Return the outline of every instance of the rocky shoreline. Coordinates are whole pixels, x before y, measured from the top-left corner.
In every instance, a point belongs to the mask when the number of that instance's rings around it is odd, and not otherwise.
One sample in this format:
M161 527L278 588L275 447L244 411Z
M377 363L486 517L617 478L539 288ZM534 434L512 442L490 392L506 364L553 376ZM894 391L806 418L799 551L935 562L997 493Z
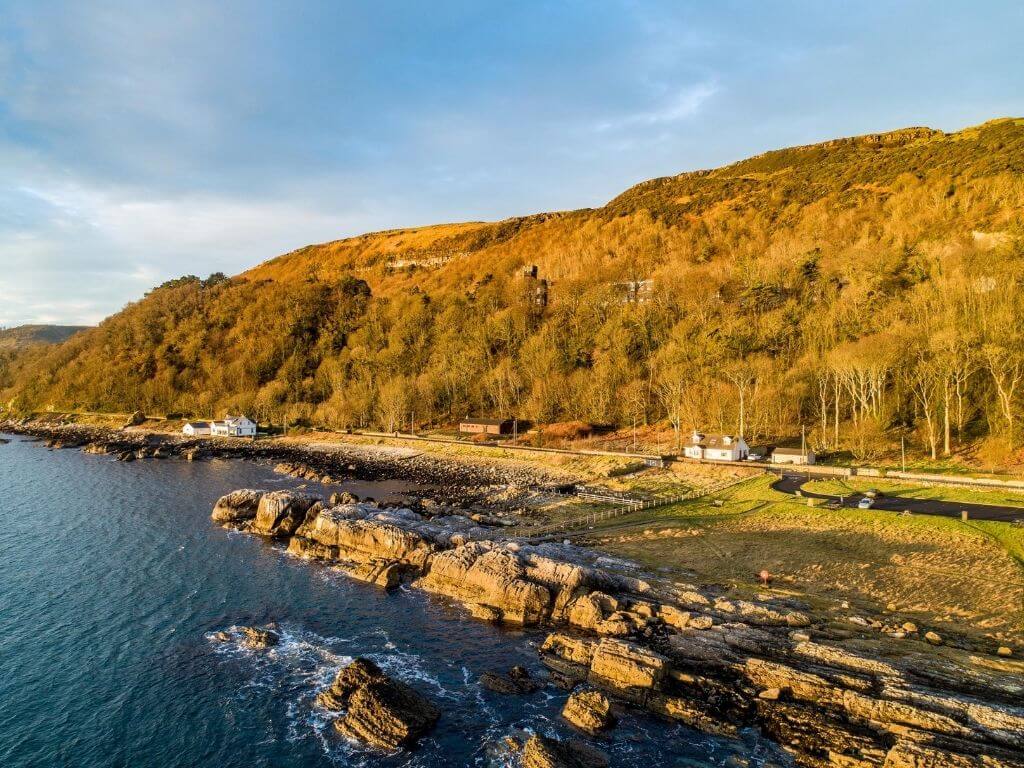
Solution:
M307 481L324 484L401 479L409 484L429 489L429 496L449 507L483 512L497 507L515 510L520 499L535 489L565 485L565 478L552 476L542 470L520 465L510 468L464 461L453 461L425 454L409 454L354 445L333 444L329 451L302 444L277 440L250 440L223 438L194 438L131 427L118 429L24 419L0 421L0 432L38 439L45 447L53 449L79 449L92 454L109 455L121 461L174 458L195 461L216 458L274 462L276 471Z
M898 641L853 623L845 627L812 615L792 600L770 597L755 601L727 600L690 585L637 578L605 565L593 552L567 545L534 545L505 535L503 528L481 524L459 515L426 513L365 503L334 503L312 494L283 491L238 490L221 498L211 513L223 525L286 543L289 554L322 561L358 579L390 588L402 583L462 603L474 618L547 629L539 654L554 684L574 690L563 715L585 735L614 727L615 710L641 709L706 732L728 736L753 726L785 748L799 766L1024 768L1024 663L906 638ZM524 766L600 765L590 746L531 739L522 749Z

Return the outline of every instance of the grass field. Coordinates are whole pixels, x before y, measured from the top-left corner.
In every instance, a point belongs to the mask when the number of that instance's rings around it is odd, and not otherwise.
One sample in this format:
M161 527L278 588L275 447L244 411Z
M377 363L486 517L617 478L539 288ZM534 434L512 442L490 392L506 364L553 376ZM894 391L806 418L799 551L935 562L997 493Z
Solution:
M811 481L803 487L810 492L832 495L848 495L865 492L870 489L876 489L888 495L908 498L1020 507L1024 509L1024 493L1003 489L959 488L939 485L927 486L896 483L882 478L831 478Z
M757 477L718 495L718 505L711 498L650 510L596 526L587 540L617 555L627 557L663 574L709 584L724 583L741 592L761 589L756 576L763 568L774 575L773 586L828 604L845 599L867 611L881 611L891 604L902 614L928 616L928 621L960 630L993 633L1012 639L1024 639L1024 530L1001 523L969 521L922 515L905 517L882 511L813 507L769 488L773 478Z

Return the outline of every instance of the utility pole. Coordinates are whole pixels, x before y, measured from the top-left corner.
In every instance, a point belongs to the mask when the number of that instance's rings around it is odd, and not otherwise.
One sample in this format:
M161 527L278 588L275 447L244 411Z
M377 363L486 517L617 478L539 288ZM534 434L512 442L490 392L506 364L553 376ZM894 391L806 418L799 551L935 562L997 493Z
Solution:
M636 432L637 420L634 414L633 421L632 435L633 437L633 452L635 453L637 449L637 437Z
M415 433L414 422L414 411L412 411L410 415L410 433L411 435Z
M802 443L801 447L802 451L802 455L805 465L807 460L806 441L806 433L805 426L801 424L802 438Z
M906 471L906 464L905 441L905 437L901 435L901 449L902 465L902 469L905 474Z
M514 416L513 421L513 442L517 442L518 436L518 421Z

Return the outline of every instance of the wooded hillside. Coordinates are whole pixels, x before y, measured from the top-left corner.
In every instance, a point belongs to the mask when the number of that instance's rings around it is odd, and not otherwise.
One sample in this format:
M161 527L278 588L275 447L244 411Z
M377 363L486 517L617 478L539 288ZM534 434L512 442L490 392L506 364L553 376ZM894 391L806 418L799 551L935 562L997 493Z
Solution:
M752 440L791 438L805 424L813 446L868 457L905 433L916 447L938 456L969 440L990 455L1009 460L1024 438L1024 120L1006 119L951 134L918 128L772 152L725 167L642 182L598 209L371 234L309 247L278 257L234 278L183 278L167 283L99 325L56 347L25 350L0 365L1 401L16 409L51 407L211 414L240 409L264 421L396 428L409 421L443 423L470 414L614 424L668 420L676 429L741 430ZM536 264L536 279L523 273Z

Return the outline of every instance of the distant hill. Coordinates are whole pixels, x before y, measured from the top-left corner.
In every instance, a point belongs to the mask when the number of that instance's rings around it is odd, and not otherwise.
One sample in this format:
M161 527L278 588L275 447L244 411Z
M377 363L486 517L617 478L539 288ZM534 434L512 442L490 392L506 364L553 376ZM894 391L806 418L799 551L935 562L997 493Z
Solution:
M718 169L689 172L639 183L600 208L374 233L301 248L233 277L185 277L162 285L109 319L62 344L19 354L0 374L0 402L26 408L50 404L99 410L204 413L241 410L263 420L394 428L409 421L447 423L468 414L613 424L667 421L682 435L693 429L745 432L749 440L773 440L806 432L813 447L866 456L909 437L910 446L940 453L970 442L1009 457L1024 435L1024 119L1001 119L953 133L913 128L769 152Z
M75 334L90 326L36 325L23 325L5 329L0 329L0 349L11 349L42 344L55 344L63 342Z

